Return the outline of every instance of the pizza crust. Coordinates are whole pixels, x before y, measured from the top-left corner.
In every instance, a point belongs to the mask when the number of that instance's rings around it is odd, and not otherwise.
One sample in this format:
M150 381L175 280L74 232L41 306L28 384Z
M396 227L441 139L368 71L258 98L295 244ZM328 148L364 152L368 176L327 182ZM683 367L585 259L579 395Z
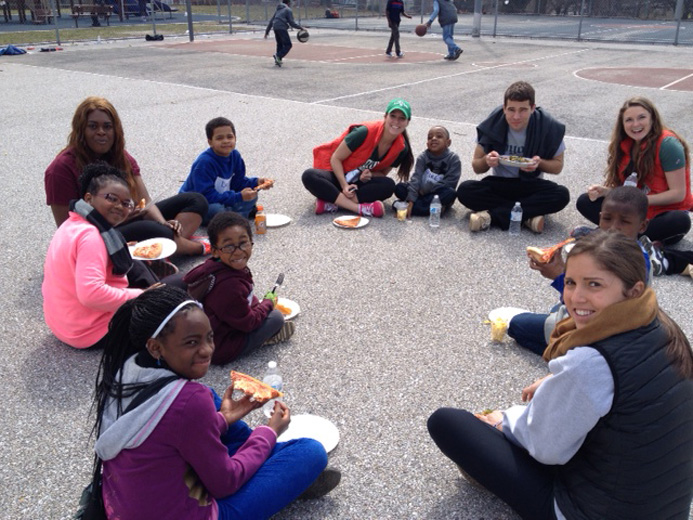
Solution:
M246 374L235 371L230 371L230 377L233 383L234 390L239 390L243 391L245 395L249 396L256 401L263 403L275 398L282 397L283 393L275 389L269 385Z

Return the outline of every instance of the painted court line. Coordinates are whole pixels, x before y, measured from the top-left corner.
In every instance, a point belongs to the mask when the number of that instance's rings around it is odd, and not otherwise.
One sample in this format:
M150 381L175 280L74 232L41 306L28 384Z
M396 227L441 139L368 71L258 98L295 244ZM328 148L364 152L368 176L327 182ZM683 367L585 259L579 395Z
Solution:
M664 90L667 89L673 85L674 85L687 79L693 77L693 73L690 74L674 81L668 84L661 87L660 86L660 90Z
M504 67L513 66L526 63L531 63L548 59L552 59L563 56L576 54L588 51L588 48L562 53L524 60L465 71L459 73L425 79L412 82L399 84L377 89L320 100L312 102L312 104L321 104L373 94L427 83L466 75L495 69Z

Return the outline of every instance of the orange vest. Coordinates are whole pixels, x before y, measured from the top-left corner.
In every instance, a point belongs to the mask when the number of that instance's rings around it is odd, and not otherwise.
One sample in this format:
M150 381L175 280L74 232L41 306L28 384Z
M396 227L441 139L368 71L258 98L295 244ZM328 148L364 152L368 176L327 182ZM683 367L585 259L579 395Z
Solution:
M350 131L357 126L366 126L368 130L366 140L343 161L343 168L345 173L353 170L361 166L369 160L378 144L384 130L384 122L380 120L351 125L345 132L333 141L319 145L313 149L314 162L312 167L320 169L332 171L330 160L334 152ZM383 159L370 168L371 171L383 171L390 167L405 148L404 136L400 133L393 143Z
M659 154L663 140L667 137L676 137L673 133L664 129L656 144L654 170L645 178L645 183L649 189L649 194L657 194L667 191L669 188L662 166ZM685 171L686 189L686 195L683 200L677 203L666 205L649 205L647 218L650 219L659 214L667 211L676 210L693 210L693 196L690 185L690 169L689 158L686 157ZM619 177L622 184L625 180L624 172L631 159L631 149L634 143L632 139L628 138L621 142L621 149L624 154L619 165Z

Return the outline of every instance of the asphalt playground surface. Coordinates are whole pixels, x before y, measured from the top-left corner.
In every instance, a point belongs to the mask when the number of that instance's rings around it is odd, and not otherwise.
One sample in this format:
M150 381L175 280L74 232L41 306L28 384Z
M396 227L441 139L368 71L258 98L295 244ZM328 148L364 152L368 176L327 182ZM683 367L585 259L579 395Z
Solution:
M123 121L128 149L138 160L151 195L162 198L176 193L197 154L205 148L204 123L221 114L235 122L239 148L250 174L275 178L276 186L260 197L268 212L289 215L293 222L257 238L250 263L259 294L267 290L281 271L286 277L279 294L300 303L296 334L289 342L262 350L226 366L212 368L203 381L223 392L231 369L261 376L268 361L277 360L286 381L287 401L294 414L313 413L330 419L342 436L329 461L343 472L342 484L326 498L293 504L275 517L281 519L516 519L516 515L495 497L468 484L428 438L426 418L441 405L477 410L519 404L521 389L546 373L546 363L509 340L493 344L485 318L493 308L510 306L545 312L558 298L547 281L526 266L526 245L548 246L565 238L573 226L584 223L573 203L586 186L602 179L608 139L620 104L628 97L641 94L655 101L667 124L693 143L691 48L507 39L457 39L465 52L457 62L444 61L440 32L422 38L402 35L403 60L385 57L386 34L371 32L342 32L314 29L307 45L295 44L282 69L273 66L274 43L258 33L239 37L198 38L192 45L183 40L66 45L64 51L0 58L0 162L5 191L0 210L0 243L5 259L0 268L0 392L4 403L0 421L0 510L6 519L68 519L90 474L91 450L89 410L99 353L74 350L57 341L43 323L41 289L44 255L55 228L43 191L43 171L65 143L75 106L87 95L102 95L114 103ZM396 221L389 206L386 216L357 231L337 229L328 215L313 215L314 199L302 187L300 174L311 165L312 147L338 135L351 123L380 118L391 97L404 96L414 107L409 132L416 156L424 149L427 129L437 123L447 127L463 165L462 180L475 178L470 166L477 123L501 102L504 89L519 78L534 84L538 103L567 124L565 169L556 179L570 188L572 201L565 210L548 218L545 234L538 236L525 229L517 238L495 229L475 235L468 232L468 211L457 203L435 231L421 217L408 224ZM653 282L661 305L692 337L691 277L659 277ZM252 426L263 422L259 410L247 417ZM202 259L176 260L184 270ZM693 235L678 246L693 250Z

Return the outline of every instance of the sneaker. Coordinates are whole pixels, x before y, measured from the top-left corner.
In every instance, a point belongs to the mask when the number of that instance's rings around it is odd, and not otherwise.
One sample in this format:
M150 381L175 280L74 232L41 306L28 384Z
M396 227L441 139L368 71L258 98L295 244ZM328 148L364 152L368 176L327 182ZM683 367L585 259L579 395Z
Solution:
M576 226L570 233L570 237L577 239L586 236L596 229L589 226L584 225L582 226Z
M270 338L265 341L264 345L272 345L288 340L294 334L295 330L295 324L291 321L285 321L280 331Z
M341 479L341 471L332 467L327 467L316 479L298 498L299 500L314 499L324 496L335 488L339 483Z
M207 255L211 254L211 244L208 237L199 235L194 235L189 239L194 242L201 243L204 247L204 251L201 255Z
M464 51L460 48L457 48L453 55L450 56L452 57L448 58L453 61L458 59L463 52Z
M148 266L151 270L160 280L164 278L179 273L179 268L167 259L162 260L157 260L147 261Z
M526 220L524 221L524 225L528 228L535 233L539 234L543 232L545 224L545 217L540 215Z
M397 58L402 58L404 57L404 53L402 52L398 52L397 54Z
M387 50L385 54L389 57L393 57L393 56L392 52L388 51Z
M327 202L320 199L316 199L315 208L315 214L318 215L325 213L333 213L337 212L338 208L337 204Z
M379 218L384 215L384 205L382 201L377 201L370 203L363 203L359 204L359 215L369 217L374 217Z
M488 211L484 210L479 212L473 212L470 216L470 220L469 227L470 231L475 232L486 230L490 228L491 222L491 216Z
M278 55L274 54L273 56L275 64L275 66L280 67L282 66L281 60L282 59L276 56Z
M451 60L453 59L453 55L446 55L442 58L445 60Z
M647 254L651 262L653 276L660 276L664 272L663 263L663 257L661 252L651 241L645 234L639 238L641 246Z

